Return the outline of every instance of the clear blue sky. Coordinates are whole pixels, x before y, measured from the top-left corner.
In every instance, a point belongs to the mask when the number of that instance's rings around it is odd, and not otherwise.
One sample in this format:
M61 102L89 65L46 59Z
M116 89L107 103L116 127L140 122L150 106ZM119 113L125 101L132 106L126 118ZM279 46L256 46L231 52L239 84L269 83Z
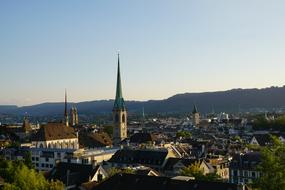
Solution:
M116 72L116 51L120 49L123 90L125 99L139 100L158 99L166 98L177 93L210 91L223 90L235 88L245 88L275 86L283 86L285 81L285 0L145 0L140 1L128 0L100 0L96 1L54 0L43 1L1 0L0 5L0 104L7 104L28 105L43 102L62 101L64 97L64 88L68 89L70 101L80 101L115 98Z

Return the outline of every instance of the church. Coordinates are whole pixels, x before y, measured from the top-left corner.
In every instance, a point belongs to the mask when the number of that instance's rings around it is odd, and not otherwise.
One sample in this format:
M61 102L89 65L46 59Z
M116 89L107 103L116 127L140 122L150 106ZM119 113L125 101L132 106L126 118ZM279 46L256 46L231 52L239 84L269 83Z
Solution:
M120 70L120 58L118 53L118 64L117 77L116 94L113 108L112 113L113 111L113 143L114 145L118 145L124 140L127 138L127 112L124 100L122 93L121 75Z

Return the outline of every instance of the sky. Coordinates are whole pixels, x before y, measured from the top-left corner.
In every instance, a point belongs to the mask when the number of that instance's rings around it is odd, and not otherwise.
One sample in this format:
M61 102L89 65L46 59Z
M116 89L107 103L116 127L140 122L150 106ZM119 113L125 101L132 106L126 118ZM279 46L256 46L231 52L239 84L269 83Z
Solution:
M121 72L124 98L130 100L164 99L178 93L214 91L226 90L236 88L262 88L272 86L283 86L285 81L285 10L285 0L279 0L140 0L96 0L50 0L46 1L30 0L1 0L0 8L0 104L5 105L9 104L22 106L46 102L56 102L64 100L64 90L67 89L69 101L75 102L108 99L113 99L115 95L117 60L117 51L120 51Z

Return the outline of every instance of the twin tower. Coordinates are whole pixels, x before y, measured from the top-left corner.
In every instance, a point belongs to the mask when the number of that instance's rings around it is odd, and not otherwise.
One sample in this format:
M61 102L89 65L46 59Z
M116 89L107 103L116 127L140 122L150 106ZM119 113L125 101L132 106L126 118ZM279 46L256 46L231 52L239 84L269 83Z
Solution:
M118 61L117 80L116 91L116 95L112 112L113 114L113 144L116 145L120 144L120 142L127 138L127 112L124 100L122 93L121 75L120 72L120 58L118 53Z

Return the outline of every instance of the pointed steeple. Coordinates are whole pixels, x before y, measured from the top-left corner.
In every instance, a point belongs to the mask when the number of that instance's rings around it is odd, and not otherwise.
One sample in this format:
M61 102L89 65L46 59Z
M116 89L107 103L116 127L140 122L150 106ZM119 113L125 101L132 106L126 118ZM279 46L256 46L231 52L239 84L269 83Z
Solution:
M193 114L198 113L198 110L195 104L194 103L194 107L192 112Z
M118 55L118 63L117 78L116 95L114 104L114 108L112 109L117 110L125 110L125 105L122 93L121 77L120 70L120 61L119 52Z
M67 107L67 92L65 88L65 108L64 113L65 125L68 126L69 126L68 112Z

